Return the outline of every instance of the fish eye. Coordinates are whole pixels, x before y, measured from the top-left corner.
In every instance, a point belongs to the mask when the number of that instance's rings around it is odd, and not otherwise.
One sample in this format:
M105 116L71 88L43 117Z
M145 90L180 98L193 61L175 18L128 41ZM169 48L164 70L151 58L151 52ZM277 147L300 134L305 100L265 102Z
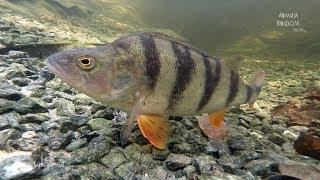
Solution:
M95 65L95 59L91 57L87 56L82 56L81 58L80 56L77 60L77 63L79 67L85 70L91 70Z

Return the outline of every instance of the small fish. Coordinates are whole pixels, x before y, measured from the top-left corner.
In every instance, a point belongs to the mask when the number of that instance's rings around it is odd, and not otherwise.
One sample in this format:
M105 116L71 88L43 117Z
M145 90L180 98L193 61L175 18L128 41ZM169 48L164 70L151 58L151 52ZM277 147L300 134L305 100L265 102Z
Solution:
M184 42L160 33L138 33L128 36L122 37L107 45L98 47L70 50L52 55L47 59L47 66L50 71L74 88L102 103L131 113L123 128L123 136L129 139L135 119L143 135L155 146L161 149L165 148L169 135L169 122L164 115L179 116L208 114L201 119L206 121L213 127L218 128L222 125L227 107L248 103L252 105L257 99L265 80L265 71L260 71L253 75L252 81L248 84L238 75L237 71L241 58L218 60Z

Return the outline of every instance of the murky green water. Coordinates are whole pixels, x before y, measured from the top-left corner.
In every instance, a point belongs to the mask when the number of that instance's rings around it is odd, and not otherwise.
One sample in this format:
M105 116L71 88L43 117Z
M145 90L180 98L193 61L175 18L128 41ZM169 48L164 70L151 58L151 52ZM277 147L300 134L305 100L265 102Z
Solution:
M5 1L0 5L7 9L11 9L39 20L39 17L43 17L42 21L54 21L61 18L72 25L82 28L89 32L101 37L100 39L109 40L106 36L114 35L119 36L123 33L130 33L147 29L159 30L174 33L185 38L192 44L201 48L217 56L237 54L260 57L271 57L282 58L286 61L289 60L310 60L316 62L320 56L320 38L319 34L320 30L320 24L318 20L319 12L317 9L320 5L319 1L313 0L301 1L297 0L265 1L245 0L241 1L205 0L196 1L192 0L178 0L174 1L166 0L104 0L82 1L52 1L48 0L36 1L31 0L25 1L16 0L12 1Z

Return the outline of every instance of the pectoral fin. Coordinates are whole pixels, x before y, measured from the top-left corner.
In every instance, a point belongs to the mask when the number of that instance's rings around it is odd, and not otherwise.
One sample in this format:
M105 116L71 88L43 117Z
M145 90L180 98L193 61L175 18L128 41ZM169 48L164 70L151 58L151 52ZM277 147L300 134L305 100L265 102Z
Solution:
M219 128L221 125L224 119L226 113L226 109L222 109L222 110L217 111L213 113L210 113L208 119L209 117L209 121L212 126L216 128Z
M169 129L169 124L168 120L161 116L149 115L140 115L137 117L137 121L140 129L144 137L148 139L151 144L158 148L163 149L164 149L167 143L169 135L170 130Z

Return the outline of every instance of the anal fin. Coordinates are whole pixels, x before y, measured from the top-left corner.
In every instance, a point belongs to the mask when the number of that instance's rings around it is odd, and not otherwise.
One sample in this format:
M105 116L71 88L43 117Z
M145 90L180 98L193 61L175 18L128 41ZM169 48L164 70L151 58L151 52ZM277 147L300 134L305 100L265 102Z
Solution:
M212 126L216 128L219 128L221 125L224 119L226 113L226 109L222 109L222 110L217 111L213 113L210 113L208 119L209 117L209 121Z
M151 144L158 148L163 149L165 148L168 140L170 130L169 128L169 124L168 120L164 117L163 116L149 115L139 115L137 118L138 125L144 137L148 139Z

